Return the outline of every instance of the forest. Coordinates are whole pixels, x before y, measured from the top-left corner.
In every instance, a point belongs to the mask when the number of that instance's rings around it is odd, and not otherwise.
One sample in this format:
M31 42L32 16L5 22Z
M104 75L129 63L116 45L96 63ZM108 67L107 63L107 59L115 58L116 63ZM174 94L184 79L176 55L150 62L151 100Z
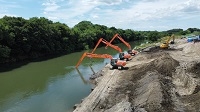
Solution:
M50 56L61 54L66 54L92 48L94 47L99 38L103 38L109 41L116 33L120 34L127 42L134 41L143 40L156 41L160 38L164 36L170 35L173 33L180 35L185 35L191 33L195 31L200 31L200 29L196 28L188 28L187 30L179 29L173 29L166 31L135 31L131 29L121 29L113 27L108 27L104 25L94 24L89 21L82 21L77 24L71 28L67 26L67 24L62 23L58 22L54 22L46 18L42 17L34 17L27 19L20 17L13 17L5 16L0 19L0 64L23 61L25 60L29 60ZM117 40L112 43L116 44L120 42Z

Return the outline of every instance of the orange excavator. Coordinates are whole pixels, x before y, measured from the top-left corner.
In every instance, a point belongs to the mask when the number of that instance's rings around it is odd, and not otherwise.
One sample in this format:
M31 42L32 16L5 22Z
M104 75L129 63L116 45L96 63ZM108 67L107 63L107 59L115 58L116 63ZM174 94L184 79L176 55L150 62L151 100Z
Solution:
M123 69L126 64L126 61L120 60L116 59L118 58L113 58L111 55L107 54L97 54L89 53L85 52L80 59L76 65L76 68L78 68L78 67L82 61L85 57L94 58L109 58L111 60L110 63L112 67L112 69L116 69L115 68L119 69L119 68Z
M132 56L136 55L138 52L134 50L133 51L129 43L124 40L119 34L115 34L112 39L111 39L109 43L113 43L111 42L116 38L120 39L128 48L128 54L130 54ZM107 44L106 48L108 46Z
M121 48L120 48L117 46L113 45L109 42L102 38L101 37L95 47L91 53L95 53L94 52L101 42L107 45L108 46L109 46L118 51L119 51L119 56L120 60L122 60L126 59L127 61L130 60L131 56L130 54L126 54L123 52L122 52Z

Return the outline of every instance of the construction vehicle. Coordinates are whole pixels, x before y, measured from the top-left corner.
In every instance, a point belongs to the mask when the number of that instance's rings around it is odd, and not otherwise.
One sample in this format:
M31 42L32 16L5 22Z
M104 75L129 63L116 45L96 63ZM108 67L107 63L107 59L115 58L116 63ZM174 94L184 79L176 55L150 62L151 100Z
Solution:
M134 50L133 51L129 43L124 40L119 34L115 34L112 39L111 39L109 43L113 43L111 42L116 38L117 38L125 44L128 48L128 54L130 54L132 56L136 55L138 52ZM106 48L108 46L107 44Z
M80 59L76 65L76 68L78 68L78 67L85 57L94 58L109 58L110 59L110 63L112 67L112 69L116 69L115 68L119 69L119 68L123 69L126 64L126 61L120 60L116 58L113 58L111 55L107 54L97 54L89 53L85 52Z
M122 51L120 47L113 45L109 42L102 38L100 38L95 47L91 53L95 53L94 52L101 42L107 45L108 46L109 46L114 49L118 51L119 51L119 56L120 60L122 60L126 59L127 61L130 60L131 56L130 54L126 54L123 52Z
M200 42L200 35L196 36L195 37L193 40L194 44L196 42Z
M169 44L174 44L175 37L173 33L170 37L169 35L168 38L165 42L160 45L160 48L164 49L168 49L169 48ZM170 41L172 37L173 40L170 42Z

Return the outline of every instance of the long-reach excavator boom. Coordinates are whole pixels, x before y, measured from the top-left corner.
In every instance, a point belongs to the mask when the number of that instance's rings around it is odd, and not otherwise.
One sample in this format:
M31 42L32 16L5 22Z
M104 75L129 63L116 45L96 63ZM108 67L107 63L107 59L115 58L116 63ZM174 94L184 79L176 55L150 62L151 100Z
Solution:
M78 67L85 57L94 58L109 58L111 61L111 65L114 67L123 67L127 64L125 63L127 62L116 59L114 59L111 55L107 54L97 54L89 53L85 52L82 56L78 62L76 66L77 69Z
M114 45L102 38L100 38L95 47L91 53L95 53L94 52L101 42L107 45L108 46L109 46L118 51L119 51L119 58L122 60L127 59L125 60L129 60L131 57L131 55L129 54L124 54L121 49L120 47Z
M95 47L91 53L95 53L94 52L101 42L107 45L108 46L109 46L116 50L120 52L122 52L121 48L120 48L117 46L113 45L109 42L102 38L101 37Z
M128 48L129 49L131 49L131 47L129 43L127 42L126 42L118 33L114 35L112 39L111 39L109 43L113 43L111 42L116 38L120 39ZM106 48L108 46L107 44Z
M128 53L132 55L133 55L137 54L137 51L133 50L132 51L131 45L127 42L118 34L118 33L114 35L112 39L111 39L109 43L113 43L111 42L116 38L117 38L125 44L128 48ZM106 48L108 46L107 44Z
M76 69L78 67L85 57L94 58L108 58L112 59L112 56L107 54L97 54L89 53L85 52L85 54L84 52L82 56L76 65Z

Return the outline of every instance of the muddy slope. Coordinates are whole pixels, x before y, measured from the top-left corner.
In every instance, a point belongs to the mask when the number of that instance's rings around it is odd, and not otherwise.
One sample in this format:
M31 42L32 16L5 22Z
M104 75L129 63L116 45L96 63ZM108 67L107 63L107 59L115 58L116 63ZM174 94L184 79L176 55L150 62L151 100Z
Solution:
M200 70L200 63L196 62L186 63L184 65L180 64L177 60L173 59L168 53L162 52L151 54L160 56L147 64L141 64L136 66L130 67L128 71L123 71L123 75L119 75L120 79L116 85L112 89L107 97L99 103L99 110L97 108L96 111L104 110L110 110L118 104L125 101L129 102L130 104L131 111L147 112L162 112L193 111L199 111L200 99L200 91L199 93L200 88L199 84ZM182 66L188 66L187 69Z
M81 112L83 107L89 112L192 112L196 112L200 111L200 56L199 52L200 44L194 44L183 43L179 45L175 46L173 50L161 50L157 48L147 52L142 52L135 56L127 65L130 68L126 70L116 70L113 74L109 76L111 71L106 67L102 70L100 77L93 79L97 82L97 86L89 97L84 100L90 100L88 101L83 101L75 111L76 112ZM104 92L93 94L93 92L99 91L98 88L102 88L102 86L109 77L110 79L106 85L103 90ZM93 109L88 108L84 106L90 106L90 104L84 104L92 100L94 99L94 104ZM93 96L96 96L95 100Z
M121 81L120 79L118 86L119 84L120 86L115 88L115 89L111 94L110 92L109 98L111 101L107 100L106 104L111 106L106 108L111 108L114 104L118 103L120 99L120 97L126 97L131 104L132 110L145 111L152 112L159 111L173 111L174 109L174 104L171 97L172 97L171 89L173 88L172 79L171 81L172 73L175 72L175 67L179 66L179 62L170 57L170 55L166 53L161 52L154 54L151 55L159 55L159 58L156 59L146 64L141 64L136 66L130 67L128 71L125 72L123 76L120 77Z

